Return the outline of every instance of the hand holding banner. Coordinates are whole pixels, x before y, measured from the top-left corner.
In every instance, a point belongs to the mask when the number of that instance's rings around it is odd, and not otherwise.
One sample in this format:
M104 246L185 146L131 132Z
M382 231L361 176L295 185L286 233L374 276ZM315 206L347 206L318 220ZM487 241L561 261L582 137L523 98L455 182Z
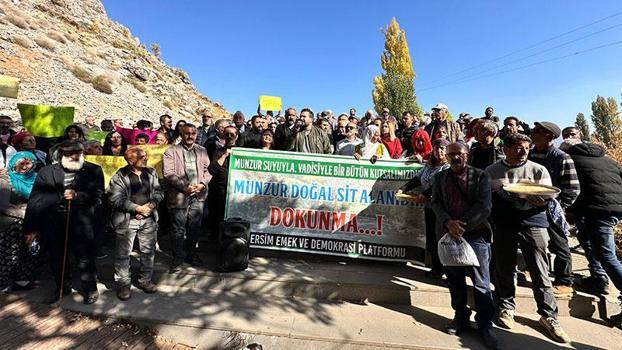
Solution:
M20 79L14 77L2 75L0 75L0 97L17 98Z
M34 136L50 138L63 136L65 128L73 123L74 117L74 107L64 106L52 106L40 105L18 104L18 109L22 118L22 122L25 128Z
M275 96L262 95L260 96L259 97L259 102L260 108L261 110L272 111L278 111L282 110L282 101L281 97Z

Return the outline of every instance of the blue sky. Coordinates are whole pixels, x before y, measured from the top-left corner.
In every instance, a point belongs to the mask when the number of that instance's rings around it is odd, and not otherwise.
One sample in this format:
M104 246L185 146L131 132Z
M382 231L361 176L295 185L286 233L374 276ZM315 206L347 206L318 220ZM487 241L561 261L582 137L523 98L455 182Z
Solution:
M373 76L381 73L380 58L385 39L380 31L394 16L405 31L416 74L415 89L419 103L425 110L442 100L454 115L464 111L479 117L487 105L492 105L500 117L515 115L527 121L546 120L555 121L562 127L573 122L577 113L582 112L589 116L591 103L598 94L619 100L622 89L622 45L616 45L541 64L536 63L622 40L622 2L618 0L586 1L575 0L471 1L378 1L374 0L258 1L230 0L226 1L102 0L110 18L125 25L148 46L154 41L160 45L163 59L170 65L184 69L200 91L215 101L221 102L230 111L241 110L249 117L256 109L258 95L265 94L282 96L284 105L300 108L309 106L316 111L329 108L338 113L355 106L360 113L373 106L371 95ZM612 15L616 16L500 60L489 61ZM535 63L532 67L501 74L495 73ZM455 74L473 66L478 68ZM456 84L460 79L473 81Z

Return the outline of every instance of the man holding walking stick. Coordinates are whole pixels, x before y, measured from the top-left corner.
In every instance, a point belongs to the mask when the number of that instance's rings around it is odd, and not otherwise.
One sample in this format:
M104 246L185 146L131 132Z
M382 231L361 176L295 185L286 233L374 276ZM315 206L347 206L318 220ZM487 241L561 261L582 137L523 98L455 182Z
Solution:
M50 254L50 264L57 288L47 301L50 305L58 302L62 296L71 293L71 279L68 253L74 255L79 270L84 304L93 304L98 298L94 252L94 231L93 224L96 204L100 201L104 188L104 176L101 168L97 165L84 161L84 147L79 141L67 140L60 143L59 150L62 157L59 163L46 166L41 169L34 184L28 204L24 221L24 230L27 244L40 235L42 244L46 246Z

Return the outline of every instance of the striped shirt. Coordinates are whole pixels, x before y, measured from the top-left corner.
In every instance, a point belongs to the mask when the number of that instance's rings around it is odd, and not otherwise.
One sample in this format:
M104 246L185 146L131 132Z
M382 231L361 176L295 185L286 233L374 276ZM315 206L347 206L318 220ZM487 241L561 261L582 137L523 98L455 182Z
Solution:
M65 171L64 174L64 187L65 189L70 188L74 181L76 173L74 172Z
M544 166L549 172L553 186L557 187L562 191L557 199L564 209L572 205L580 194L580 184L575 167L574 162L570 156L556 147L552 146L544 152L539 152L535 149L531 150L528 159Z

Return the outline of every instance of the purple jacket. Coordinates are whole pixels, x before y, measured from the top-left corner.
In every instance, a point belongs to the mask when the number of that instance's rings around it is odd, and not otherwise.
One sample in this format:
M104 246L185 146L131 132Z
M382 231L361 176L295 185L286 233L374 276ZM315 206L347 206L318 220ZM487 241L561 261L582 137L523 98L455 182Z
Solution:
M186 208L188 205L188 198L184 191L190 183L185 171L184 152L184 147L180 144L168 148L163 155L163 173L167 188L166 193L167 206L170 208ZM194 148L196 153L197 173L199 182L205 186L204 190L197 194L198 201L205 201L207 194L207 188L212 176L208 171L208 167L210 163L206 149L198 144L194 144Z

